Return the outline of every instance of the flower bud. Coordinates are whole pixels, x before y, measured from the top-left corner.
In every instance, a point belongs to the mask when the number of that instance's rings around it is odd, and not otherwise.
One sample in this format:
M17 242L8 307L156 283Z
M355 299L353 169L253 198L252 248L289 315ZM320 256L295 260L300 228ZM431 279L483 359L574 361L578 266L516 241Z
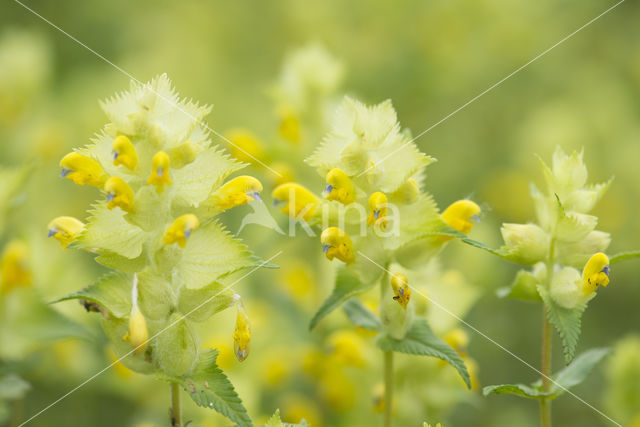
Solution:
M134 170L138 163L138 159L136 151L130 140L125 135L121 135L116 137L113 143L112 149L113 157L113 164L116 166L122 165L130 170Z
M522 264L533 264L542 260L546 259L551 237L540 227L534 224L520 224L504 223L501 229L502 236L505 242L506 249L509 259Z
M281 202L286 202L286 204L281 210L281 212L288 215L293 218L297 218L302 213L302 218L306 221L310 219L314 216L319 200L316 196L303 186L296 183L286 183L275 188L272 193L274 200L274 204Z
M453 203L448 207L445 210L441 215L443 220L451 227L465 234L470 232L473 224L469 219L474 219L479 220L480 209L478 205L472 201L464 199L466 200L460 200Z
M140 354L145 351L149 338L149 334L144 316L135 302L130 316L129 323L129 330L123 339L131 344L134 349L135 354Z
M383 228L387 225L387 208L388 202L387 198L385 194L381 192L374 192L369 198L369 204L370 212L366 223L370 226L375 224Z
M249 319L241 303L239 303L237 313L235 330L233 335L234 345L234 353L237 359L241 362L245 360L248 357L250 349L250 343L251 335Z
M171 160L172 167L178 169L183 167L193 162L202 148L196 144L190 141L187 141L179 145L168 150L168 155Z
M606 287L609 283L609 259L605 254L600 252L593 255L585 265L582 275L582 290L585 295L589 295L595 291L601 285Z
M107 176L98 162L89 157L80 154L76 152L72 152L63 157L59 164L62 168L61 177L70 179L75 183L79 185L89 184L96 187L101 188L106 180Z
M158 192L162 192L164 185L171 185L171 181L169 176L170 158L165 152L161 151L155 154L152 159L152 172L147 181L147 184L151 184L155 185Z
M198 228L199 224L198 218L192 214L186 214L177 218L166 230L163 239L163 244L165 245L172 244L177 242L180 247L184 248L188 239L192 232Z
M261 141L252 133L245 129L234 129L227 132L225 136L231 143L231 147L229 149L233 157L243 162L248 163L254 162L256 159L263 160L265 156L263 145Z
M404 309L406 309L411 297L411 291L408 285L408 280L404 274L400 273L397 273L392 276L391 280L391 284L394 294L393 299L397 301Z
M62 216L56 218L49 223L48 228L48 237L54 236L61 244L63 248L66 248L69 244L75 240L79 233L83 231L85 227L83 223L75 218L67 216Z
M0 294L6 293L19 286L30 286L32 281L31 272L28 266L28 248L22 241L11 241L5 248L0 259Z
M117 206L127 212L131 212L133 208L133 201L134 195L132 190L126 182L119 177L114 176L107 180L104 186L104 190L107 194L106 200L108 201L107 206L110 210Z
M328 259L332 261L335 257L348 264L354 261L355 259L352 242L349 236L342 230L336 227L329 227L322 232L321 237L322 249Z
M223 211L234 207L246 204L255 200L261 201L259 194L262 191L263 187L259 180L250 176L239 176L229 181L222 186L213 194L211 198L214 205Z
M353 203L355 200L356 189L348 176L341 170L337 168L334 168L327 173L326 178L326 187L324 191L328 200L334 200L346 205Z

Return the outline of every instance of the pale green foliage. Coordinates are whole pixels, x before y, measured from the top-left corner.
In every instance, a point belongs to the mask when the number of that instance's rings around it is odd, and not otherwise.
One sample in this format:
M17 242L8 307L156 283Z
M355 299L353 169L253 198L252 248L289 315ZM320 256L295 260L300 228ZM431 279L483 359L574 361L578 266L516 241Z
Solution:
M640 413L640 389L638 385L640 381L640 341L640 335L632 334L620 340L616 343L611 356L608 360L605 367L606 386L603 391L603 395L607 410L610 411L611 416L624 425L633 425Z
M295 426L304 427L308 427L307 422L303 419L297 424L286 423L281 421L279 410L277 410L274 414L263 427L297 427Z

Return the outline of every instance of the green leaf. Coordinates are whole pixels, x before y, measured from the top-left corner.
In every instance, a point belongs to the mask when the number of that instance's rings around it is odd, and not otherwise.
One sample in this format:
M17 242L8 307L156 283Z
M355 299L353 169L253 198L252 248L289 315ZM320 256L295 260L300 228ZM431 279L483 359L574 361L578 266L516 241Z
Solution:
M483 395L487 396L490 394L509 394L531 399L554 399L557 395L552 392L543 392L536 388L522 384L504 384L500 385L494 385L483 387Z
M576 357L570 364L555 375L554 378L555 383L552 383L552 391L559 395L563 393L567 389L579 384L586 379L586 378L593 369L611 350L607 348L595 348L587 351Z
M140 228L126 221L124 217L126 213L118 208L110 210L106 207L106 204L101 202L95 206L90 212L91 216L85 229L79 236L77 241L73 243L70 247L79 247L85 249L112 252L131 259L138 257L142 251L142 247L145 237L144 231Z
M352 298L345 303L342 308L350 321L356 325L372 331L379 331L383 328L380 319L363 305L361 302L354 298Z
M198 289L193 289L183 286L180 291L178 299L178 311L184 315L189 319L196 322L202 322L207 320L215 314L233 305L234 300L233 293L223 285L217 282L213 282L208 285Z
M132 274L143 270L147 264L147 258L144 254L132 259L114 253L104 252L95 258L96 262L106 267Z
M507 256L503 251L498 249L494 249L483 243L468 237L463 233L457 232L463 236L458 236L462 242L471 246L481 249L490 253L503 259L509 260Z
M0 401L5 400L14 400L23 398L30 389L31 385L14 373L4 373L0 378Z
M375 283L362 283L358 278L353 275L345 268L340 268L338 271L333 292L323 303L310 322L309 329L312 330L316 326L319 321L343 303L353 296L363 292L371 288Z
M303 419L297 424L285 423L281 421L279 408L274 414L268 421L268 422L261 427L308 427L307 422Z
M401 340L394 339L386 334L380 334L376 341L377 346L384 351L392 351L410 354L431 356L439 358L447 362L456 369L466 384L468 388L471 388L470 376L463 361L455 350L435 335L428 324L426 319L417 317L414 321L404 338Z
M539 279L532 272L525 270L519 270L513 283L510 287L500 288L497 292L498 296L502 298L506 297L528 301L541 301L540 295L538 294L537 287L540 283Z
M123 318L129 315L131 311L131 290L133 281L133 277L127 273L117 272L111 272L104 275L94 283L79 291L53 301L53 303L75 299L85 300L99 305L108 311L109 315L118 318Z
M610 257L609 262L610 260L610 265L624 260L640 257L640 251L628 251L626 252L622 252L614 255Z
M192 374L187 377L174 377L163 374L157 375L166 381L179 383L197 405L213 409L225 416L240 427L253 427L252 422L233 386L221 369L217 366L216 361L219 351L210 349L200 352L199 360Z
M571 309L565 308L557 304L550 296L548 291L542 286L538 286L537 288L546 308L547 319L556 329L560 335L563 345L563 350L565 358L565 362L568 363L572 360L579 338L581 331L581 318L583 313L587 306L585 303Z

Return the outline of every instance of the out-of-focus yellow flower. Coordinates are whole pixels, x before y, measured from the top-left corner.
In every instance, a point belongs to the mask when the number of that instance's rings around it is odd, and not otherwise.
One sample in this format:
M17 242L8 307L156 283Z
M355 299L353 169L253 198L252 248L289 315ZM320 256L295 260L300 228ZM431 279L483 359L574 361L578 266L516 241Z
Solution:
M134 195L132 190L126 182L122 178L114 176L105 181L104 190L107 194L107 206L110 210L117 206L127 212L131 212L133 208L133 201Z
M299 119L297 115L292 109L288 108L282 108L279 113L280 119L280 128L279 126L280 135L286 140L294 144L299 144L301 137L300 123Z
M589 295L595 291L601 285L606 287L609 283L609 258L603 253L600 252L593 255L588 261L583 269L582 280L582 290L584 295Z
M477 219L481 211L478 205L472 201L468 200L460 200L453 203L448 207L445 210L442 214L442 219L451 227L463 233L469 233L474 225L469 219Z
M379 413L383 413L385 409L384 388L384 383L377 383L374 387L372 393L372 408L374 412Z
M468 356L463 356L465 357L461 357L467 367L468 372L469 372L471 387L472 390L478 390L480 385L478 374L479 369L476 361ZM459 380L464 384L462 378L458 377Z
M275 204L286 201L286 205L280 211L296 219L302 213L302 218L306 221L312 218L314 215L319 201L317 197L302 185L295 183L288 183L278 186L273 190L272 195Z
M107 355L109 359L113 364L114 371L118 377L125 379L129 378L133 375L133 371L128 368L120 361L111 347L109 347Z
M340 367L334 366L328 366L320 380L320 393L323 398L334 411L339 412L345 412L352 408L354 404L356 391L353 382L348 378Z
M295 173L292 167L288 164L284 162L274 162L269 167L278 173L269 175L274 178L273 182L275 187L279 186L283 184L290 183L295 181Z
M321 426L321 416L322 412L318 409L318 404L302 395L291 395L284 398L281 404L281 417L284 423L301 423L302 419L306 420L309 426Z
M222 210L226 210L238 206L246 204L255 200L261 200L259 195L263 188L262 184L256 178L249 176L239 176L229 181L219 188L211 197L212 204Z
M460 356L464 356L466 354L466 350L469 340L469 338L467 334L464 330L459 328L455 328L446 334L444 338L444 341L455 350Z
M188 239L193 231L194 231L198 228L199 224L198 218L193 214L184 214L176 219L165 232L163 239L163 244L165 245L172 244L177 242L180 247L184 248Z
M0 262L0 293L6 293L19 286L30 286L32 282L32 276L28 264L28 248L22 241L14 240L7 245L4 250Z
M136 300L134 302L129 321L129 330L123 339L131 344L134 350L135 354L140 354L144 352L147 346L149 338L149 334L145 318L138 306Z
M235 330L233 335L234 345L234 353L237 359L241 362L245 360L248 357L250 349L250 343L251 335L249 319L241 303L239 303L237 313Z
M388 200L385 194L381 192L375 192L370 196L368 201L369 205L370 211L367 222L368 225L372 225L375 224L383 228L387 225L387 210Z
M63 157L59 164L62 168L61 177L70 179L75 183L79 185L89 184L96 187L101 188L106 180L107 176L98 162L88 157L75 152L72 152Z
M297 302L301 304L308 302L316 285L314 274L312 267L301 260L287 266L282 266L281 270L281 281L286 287L287 293Z
M161 151L155 154L152 159L152 172L147 181L147 184L152 184L156 186L157 191L161 192L165 185L172 185L171 180L169 176L170 160L169 156L165 152Z
M263 356L264 357L262 361L263 365L262 371L266 382L270 387L280 387L292 371L292 367L285 356L282 351L273 351Z
M349 236L342 230L336 227L329 227L322 232L321 239L322 249L328 259L332 261L335 257L348 264L354 261L355 259L352 242Z
M115 166L122 165L130 170L134 170L138 163L138 159L136 151L131 141L125 135L121 135L116 137L113 143L112 149L113 157L113 163Z
M265 155L262 142L251 132L245 129L237 128L227 132L225 136L231 143L230 150L232 156L241 161L247 163L255 162L256 159L261 161L265 159Z
M423 425L423 427L431 427L431 424L424 422ZM441 423L438 423L434 426L437 427L442 427Z
M363 366L365 362L363 355L364 351L364 343L362 339L355 331L347 330L335 331L328 339L330 353L334 360L336 362L340 365L359 366Z
M327 172L326 179L327 184L325 190L326 196L328 200L334 200L346 205L353 203L355 201L356 189L348 176L342 170L335 168Z
M321 377L324 369L326 358L324 354L314 347L310 347L304 350L302 360L302 370L306 373L311 377L315 379Z
M232 348L228 343L228 336L224 336L215 334L217 335L211 337L206 340L204 344L204 348L210 348L218 350L218 355L216 360L216 364L224 371L226 371L232 367L234 363L234 353Z
M69 244L75 240L79 233L81 233L84 229L84 223L73 217L65 216L54 218L48 225L48 237L54 236L61 244L63 248L66 248Z
M391 280L391 284L394 294L393 299L397 301L404 309L406 309L411 297L411 291L408 285L408 280L404 274L400 273L397 273L392 276Z

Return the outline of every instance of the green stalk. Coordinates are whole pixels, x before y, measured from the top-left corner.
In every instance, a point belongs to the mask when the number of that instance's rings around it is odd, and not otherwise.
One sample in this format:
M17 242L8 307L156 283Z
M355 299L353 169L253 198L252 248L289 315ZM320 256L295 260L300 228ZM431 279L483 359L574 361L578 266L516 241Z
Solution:
M552 326L547 319L544 304L542 310L542 320L543 318L542 331L541 358L541 371L542 391L547 392L550 390L551 382L550 383L552 351ZM547 269L546 288L548 292L550 290L553 274L554 262L555 238L552 238L550 242L548 257L546 265ZM540 401L540 407L541 427L551 427L551 401L543 397Z
M384 351L384 382L385 386L384 393L384 418L383 427L391 427L392 423L393 393L393 384L394 380L393 365L393 351Z
M178 383L172 382L170 388L171 386L171 404L170 413L171 423L172 427L182 427L181 415L180 400L180 391Z

